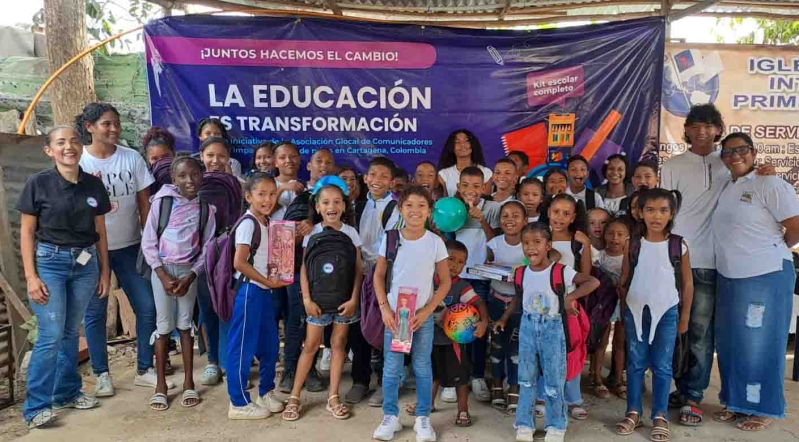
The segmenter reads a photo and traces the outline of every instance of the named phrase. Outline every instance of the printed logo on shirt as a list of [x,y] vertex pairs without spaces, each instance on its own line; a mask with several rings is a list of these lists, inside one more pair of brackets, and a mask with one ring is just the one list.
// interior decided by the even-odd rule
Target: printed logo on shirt
[[332,263],[327,263],[323,265],[322,269],[324,273],[328,274],[332,274],[334,270],[334,267]]
[[97,208],[98,206],[98,201],[93,197],[88,197],[86,200],[86,202],[89,206],[93,208]]
[[750,192],[744,192],[739,200],[745,203],[751,204],[753,196],[752,195]]

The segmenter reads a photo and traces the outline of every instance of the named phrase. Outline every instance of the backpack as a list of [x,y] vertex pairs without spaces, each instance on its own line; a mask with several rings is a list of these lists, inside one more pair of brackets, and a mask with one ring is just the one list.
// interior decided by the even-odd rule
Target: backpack
[[[170,196],[166,196],[160,199],[160,206],[158,223],[157,228],[157,240],[160,240],[161,236],[168,226],[172,211],[174,198]],[[192,262],[201,252],[204,243],[202,243],[205,229],[209,215],[209,210],[208,203],[204,200],[200,198],[199,236],[200,247],[198,252],[191,258]],[[136,272],[143,278],[150,280],[152,273],[152,268],[148,265],[140,247],[137,257],[135,268]]]
[[586,188],[585,191],[585,202],[586,210],[589,211],[595,208],[596,206],[595,192],[591,189]]
[[347,234],[326,226],[322,231],[311,236],[305,252],[304,262],[312,300],[318,305],[324,314],[336,313],[340,305],[351,299],[354,284],[357,253],[352,241]]
[[151,172],[155,180],[150,187],[150,191],[151,195],[155,195],[165,184],[172,184],[171,170],[173,159],[172,157],[165,157],[152,164],[151,168]]
[[[397,200],[392,199],[386,206],[383,211],[381,217],[381,221],[384,231],[397,205]],[[355,214],[356,227],[359,231],[360,227],[360,222],[368,200],[361,200],[356,202],[354,210]]]
[[235,280],[233,276],[236,272],[233,265],[236,246],[235,241],[235,233],[240,224],[245,220],[252,220],[255,224],[250,250],[249,262],[252,264],[255,253],[260,246],[261,238],[260,222],[249,214],[244,214],[229,231],[223,233],[211,242],[206,252],[206,267],[208,286],[214,311],[224,323],[228,323],[230,319],[236,294],[241,284],[248,279],[243,275]]
[[594,353],[599,347],[606,327],[614,313],[618,301],[617,286],[606,272],[596,266],[592,268],[591,275],[599,280],[600,286],[585,299],[585,309],[590,321],[590,329],[587,344],[589,353]]
[[[361,293],[360,305],[361,311],[361,318],[360,325],[363,336],[368,343],[375,349],[382,349],[384,336],[384,326],[377,298],[374,291],[374,271],[370,271],[365,273]],[[386,266],[385,285],[387,295],[390,291],[390,288],[393,275],[393,266],[398,252],[400,239],[400,231],[395,229],[386,231]]]
[[235,176],[222,172],[204,172],[202,182],[198,191],[198,195],[203,199],[214,205],[217,209],[215,217],[217,228],[217,236],[229,230],[242,214],[243,208],[243,196],[241,184]]
[[[565,302],[566,290],[564,276],[565,265],[560,263],[554,263],[550,275],[550,286],[552,290],[558,298],[559,302],[559,313],[561,317],[567,319],[562,321],[566,345],[567,353],[573,352],[568,324],[568,317],[565,311]],[[514,285],[517,298],[522,301],[524,289],[523,284],[524,274],[527,266],[520,266],[515,269],[514,274]]]
[[[294,198],[287,208],[283,218],[286,221],[300,222],[308,219],[309,213],[309,204],[311,204],[311,191],[305,191]],[[297,241],[295,245],[295,274],[299,274],[303,261],[302,241]],[[317,216],[317,218],[311,221],[315,224],[321,221],[321,216]]]

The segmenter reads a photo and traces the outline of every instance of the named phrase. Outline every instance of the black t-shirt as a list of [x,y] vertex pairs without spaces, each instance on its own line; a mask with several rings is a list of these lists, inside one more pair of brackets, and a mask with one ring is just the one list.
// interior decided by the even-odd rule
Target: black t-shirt
[[52,168],[37,173],[29,177],[25,187],[17,202],[16,209],[22,213],[38,217],[36,236],[38,241],[60,246],[86,248],[96,243],[100,238],[95,228],[94,217],[108,213],[111,208],[107,191],[100,178],[91,175],[80,170],[77,184],[64,179],[56,169]]

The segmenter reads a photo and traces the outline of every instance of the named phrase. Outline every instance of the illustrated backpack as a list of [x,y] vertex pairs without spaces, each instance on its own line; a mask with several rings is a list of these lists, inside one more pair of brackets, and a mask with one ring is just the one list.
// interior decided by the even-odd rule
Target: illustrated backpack
[[260,222],[248,213],[239,219],[231,229],[212,240],[208,246],[206,253],[206,266],[208,286],[214,311],[224,323],[228,323],[232,313],[236,293],[242,283],[248,281],[244,274],[234,280],[233,276],[236,272],[233,265],[236,246],[235,241],[235,233],[240,224],[245,220],[252,220],[255,224],[250,250],[249,262],[252,264],[255,253],[260,246],[261,238]]
[[354,283],[357,254],[355,246],[347,234],[326,226],[323,231],[311,236],[305,251],[304,262],[312,300],[319,306],[323,314],[336,313],[340,305],[351,299]]
[[[312,196],[310,191],[306,191],[295,197],[287,208],[283,218],[286,221],[300,222],[308,219],[309,215],[309,204],[312,204],[311,200]],[[295,274],[299,274],[301,266],[303,262],[302,256],[303,258],[302,241],[297,241],[295,245]],[[311,221],[315,224],[321,221],[321,216],[317,216],[317,218]]]
[[[381,223],[384,231],[397,205],[397,200],[392,199],[386,206],[383,211],[381,217]],[[354,210],[355,214],[356,227],[360,230],[360,224],[362,216],[368,201],[366,200],[363,200],[356,202]]]
[[150,194],[154,195],[166,184],[172,184],[171,170],[173,159],[172,157],[165,157],[152,164],[151,171],[155,181],[150,185]]
[[[550,286],[552,290],[558,298],[559,302],[559,313],[562,318],[569,318],[565,311],[565,306],[566,288],[564,279],[564,271],[566,266],[560,263],[554,263],[550,275]],[[520,302],[523,298],[524,287],[523,284],[524,276],[527,266],[520,266],[515,269],[514,274],[514,281],[515,293]],[[566,345],[567,353],[572,352],[572,348],[569,329],[567,320],[563,320],[563,327]]]
[[[160,199],[159,212],[159,216],[157,228],[157,240],[159,240],[168,226],[172,211],[174,198],[170,196],[166,196]],[[205,228],[209,217],[209,207],[207,202],[200,198],[199,236],[200,247],[197,253],[191,259],[192,263],[201,252]],[[135,269],[138,274],[145,279],[150,280],[152,272],[152,268],[148,265],[140,247],[136,262]]]
[[589,353],[594,353],[599,347],[606,327],[609,323],[618,303],[618,299],[617,286],[606,272],[596,266],[592,268],[591,275],[600,281],[599,287],[585,298],[585,309],[590,321],[590,329],[587,344]]
[[228,231],[241,216],[243,211],[243,194],[241,185],[238,179],[234,176],[224,172],[204,172],[202,182],[198,191],[199,196],[216,207],[216,215],[217,235]]
[[[680,312],[683,302],[681,281],[682,277],[681,267],[682,261],[682,246],[683,238],[677,234],[670,233],[668,239],[668,250],[669,260],[674,270],[676,288],[679,294],[678,312]],[[674,378],[678,379],[685,375],[688,369],[689,347],[688,338],[687,333],[682,335],[678,334],[675,346],[672,364]],[[633,235],[630,240],[629,251],[629,272],[628,287],[634,276],[634,272],[638,263],[641,247],[641,235]]]
[[[360,305],[361,311],[361,319],[360,324],[363,336],[368,343],[374,348],[379,350],[383,348],[384,326],[377,298],[374,291],[374,272],[370,271],[365,273],[361,293]],[[396,259],[400,244],[400,230],[392,229],[386,231],[386,263],[385,286],[387,295],[390,291],[393,272],[393,266]]]

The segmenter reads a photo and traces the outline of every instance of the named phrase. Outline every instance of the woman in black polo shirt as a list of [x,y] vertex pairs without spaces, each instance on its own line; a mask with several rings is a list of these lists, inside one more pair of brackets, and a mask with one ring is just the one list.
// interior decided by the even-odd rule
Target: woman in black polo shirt
[[56,127],[46,135],[45,153],[53,159],[55,167],[35,174],[29,177],[16,207],[21,213],[21,251],[30,304],[38,321],[38,338],[34,346],[27,375],[27,395],[22,413],[30,428],[48,425],[54,418],[53,409],[69,408],[88,409],[98,405],[98,400],[81,393],[82,382],[78,367],[78,331],[91,296],[107,297],[110,284],[110,274],[104,216],[110,209],[108,194],[101,180],[82,171],[78,165],[83,149],[77,132],[70,127]]

